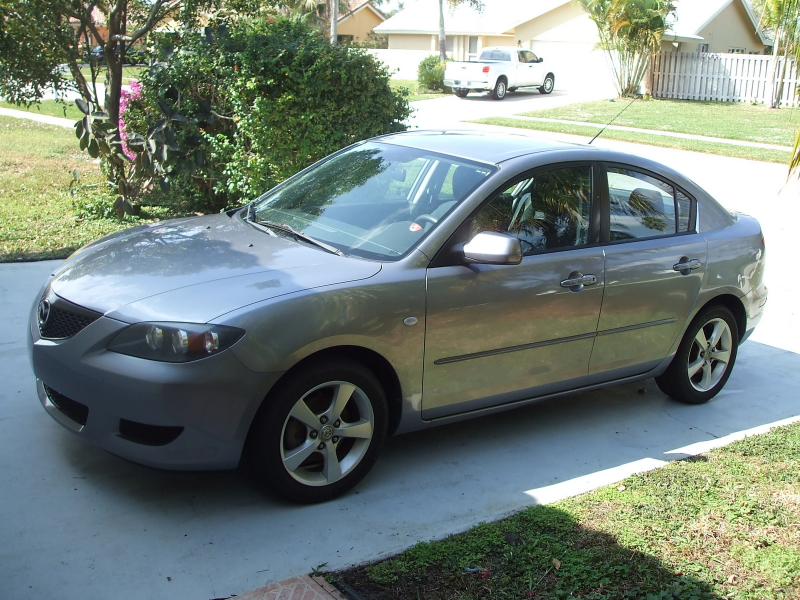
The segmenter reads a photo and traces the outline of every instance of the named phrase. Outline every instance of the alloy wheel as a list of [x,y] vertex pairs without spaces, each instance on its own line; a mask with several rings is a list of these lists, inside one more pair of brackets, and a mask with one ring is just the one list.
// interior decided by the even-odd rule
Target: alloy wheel
[[370,445],[375,426],[375,418],[372,406],[365,392],[355,385],[344,381],[331,381],[316,386],[301,397],[293,406],[285,420],[281,434],[281,459],[288,474],[297,481],[307,486],[325,486],[340,480],[352,472],[365,456]]
[[726,373],[731,357],[732,343],[733,338],[730,328],[722,318],[713,318],[706,322],[698,331],[694,338],[688,355],[687,374],[693,388],[700,392],[706,392],[715,387]]

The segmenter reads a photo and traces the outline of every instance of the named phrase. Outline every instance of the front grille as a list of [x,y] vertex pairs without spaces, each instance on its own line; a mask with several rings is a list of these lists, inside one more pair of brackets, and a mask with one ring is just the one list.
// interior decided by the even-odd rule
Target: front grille
[[100,314],[58,299],[50,306],[49,315],[44,323],[40,322],[39,327],[41,337],[47,339],[65,339],[73,336],[99,318]]
[[72,420],[84,426],[88,420],[89,408],[85,405],[73,400],[54,390],[45,384],[44,388],[49,399],[60,411]]
[[184,428],[179,426],[159,426],[140,423],[124,419],[120,419],[119,428],[119,433],[122,438],[135,443],[151,446],[164,446],[174,441],[183,432]]

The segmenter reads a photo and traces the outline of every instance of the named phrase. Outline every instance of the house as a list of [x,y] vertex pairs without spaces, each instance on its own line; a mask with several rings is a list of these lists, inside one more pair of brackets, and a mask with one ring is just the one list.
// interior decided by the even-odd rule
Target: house
[[363,42],[374,28],[384,22],[387,18],[385,14],[374,6],[372,2],[354,0],[348,3],[348,10],[339,16],[337,23],[337,36],[339,41]]
[[761,29],[757,18],[748,2],[744,0],[714,0],[690,1],[684,0],[678,2],[677,20],[665,35],[662,41],[662,50],[674,50],[684,52],[701,52],[747,54],[770,54],[772,42]]
[[[480,14],[465,3],[453,9],[445,9],[446,44],[448,53],[454,60],[469,60],[477,58],[483,48],[490,46],[515,46],[531,50],[543,59],[556,75],[556,86],[559,90],[609,85],[609,72],[605,56],[597,49],[598,39],[596,26],[573,0],[490,0]],[[677,17],[664,42],[664,49],[697,52],[703,43],[708,52],[764,52],[769,42],[760,31],[752,10],[746,0],[676,0]],[[431,0],[409,0],[406,8],[377,26],[374,32],[388,35],[389,52],[380,57],[393,67],[409,59],[419,61],[427,55],[438,52],[439,17],[438,3]]]

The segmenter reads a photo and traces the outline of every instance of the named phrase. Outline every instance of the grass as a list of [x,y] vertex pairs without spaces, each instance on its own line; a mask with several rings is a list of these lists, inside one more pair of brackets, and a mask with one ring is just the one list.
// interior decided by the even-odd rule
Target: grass
[[395,79],[391,79],[390,82],[391,89],[405,88],[409,90],[408,102],[431,99],[449,96],[452,94],[446,93],[442,93],[418,88],[418,84],[416,80]]
[[140,223],[156,219],[155,208],[144,210],[140,218],[127,217],[122,223],[115,218],[90,219],[78,216],[99,188],[82,187],[80,193],[74,196],[69,192],[73,169],[78,169],[82,185],[101,183],[103,179],[99,168],[86,153],[80,151],[73,130],[14,118],[0,117],[0,262],[57,258],[63,258],[82,245],[109,233]]
[[[641,133],[612,130],[607,129],[602,134],[602,138],[669,148],[714,154],[723,156],[768,162],[773,162],[788,165],[791,153],[787,151],[755,148],[718,143],[667,137]],[[581,125],[569,125],[557,123],[541,122],[502,117],[492,117],[472,121],[478,123],[533,130],[546,131],[584,136],[589,140],[600,128],[594,130]],[[540,116],[553,111],[542,111],[534,114]]]
[[614,124],[645,129],[693,134],[730,139],[792,146],[800,119],[800,109],[784,108],[777,110],[747,103],[666,100],[638,100],[630,104],[630,100],[604,101],[580,103],[558,108],[526,113],[522,116],[553,118],[605,125],[624,108],[624,112],[614,120]]
[[327,576],[344,582],[366,599],[415,599],[436,600],[556,598],[613,599],[684,599],[791,600],[800,598],[800,422],[759,436],[751,437],[701,456],[694,457],[549,506],[535,506],[505,520],[487,524],[441,541],[420,544],[393,558]]
[[70,119],[76,121],[83,117],[83,113],[78,109],[74,102],[57,102],[54,100],[42,100],[40,103],[31,105],[27,107],[23,105],[18,106],[14,104],[4,101],[0,101],[0,107],[37,113],[44,115]]

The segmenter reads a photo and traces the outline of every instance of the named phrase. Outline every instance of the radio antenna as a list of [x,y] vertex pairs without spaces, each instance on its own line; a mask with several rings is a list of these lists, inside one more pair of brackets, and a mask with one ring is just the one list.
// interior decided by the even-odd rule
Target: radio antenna
[[596,134],[588,144],[591,145],[593,141],[599,137],[611,123],[615,121],[621,114],[635,102],[637,98],[635,96],[632,101],[627,105],[614,117]]

